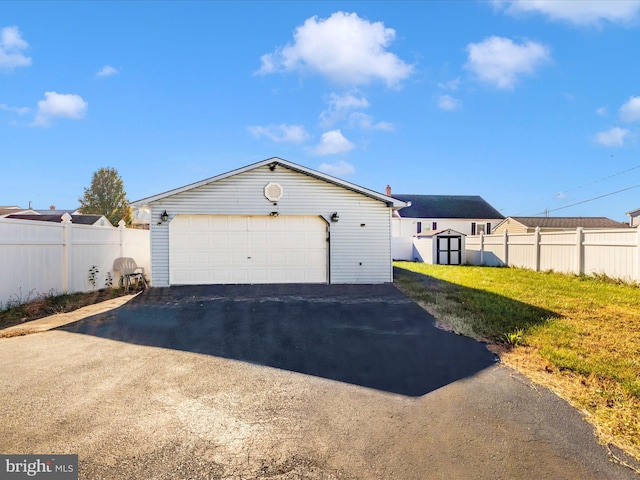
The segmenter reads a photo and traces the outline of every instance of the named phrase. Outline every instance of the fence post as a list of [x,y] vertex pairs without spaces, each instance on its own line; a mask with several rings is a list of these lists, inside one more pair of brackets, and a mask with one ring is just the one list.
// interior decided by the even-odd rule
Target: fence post
[[636,259],[636,276],[635,280],[640,283],[640,225],[636,227],[637,229],[637,240]]
[[124,238],[125,234],[126,223],[125,221],[121,219],[118,223],[118,227],[120,235],[120,257],[124,257],[124,242],[125,242]]
[[577,227],[576,232],[576,272],[579,276],[584,273],[583,262],[584,257],[583,246],[583,227]]
[[534,240],[535,258],[535,265],[534,271],[538,272],[540,269],[540,228],[539,226],[535,228]]
[[508,242],[508,230],[506,229],[505,228],[503,240],[504,246],[504,262],[505,266],[509,267],[509,263]]
[[66,212],[62,215],[61,220],[63,231],[63,246],[62,244],[63,254],[62,256],[63,260],[62,271],[63,289],[63,293],[68,293],[71,282],[71,275],[72,269],[71,265],[72,253],[72,230],[73,226],[72,221],[72,217]]
[[480,265],[484,265],[484,233],[482,230],[480,233]]

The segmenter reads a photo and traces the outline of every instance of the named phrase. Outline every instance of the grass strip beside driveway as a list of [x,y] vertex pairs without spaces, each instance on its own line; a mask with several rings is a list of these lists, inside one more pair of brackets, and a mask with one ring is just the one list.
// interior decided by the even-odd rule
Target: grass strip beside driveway
[[603,440],[620,447],[640,460],[640,301],[640,288],[636,285],[624,284],[606,279],[511,268],[430,265],[410,262],[395,262],[395,281],[398,287],[432,313],[441,325],[458,333],[495,343],[504,362],[555,392],[586,412]]

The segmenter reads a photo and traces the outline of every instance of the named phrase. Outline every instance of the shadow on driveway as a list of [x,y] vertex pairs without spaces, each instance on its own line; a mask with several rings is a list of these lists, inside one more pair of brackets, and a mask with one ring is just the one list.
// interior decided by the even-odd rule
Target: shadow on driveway
[[135,344],[167,348],[238,360],[321,377],[408,396],[421,396],[443,386],[474,374],[496,363],[496,358],[483,343],[435,328],[434,318],[390,284],[380,285],[226,285],[152,288],[117,310],[85,319],[59,329],[71,332],[91,335]]

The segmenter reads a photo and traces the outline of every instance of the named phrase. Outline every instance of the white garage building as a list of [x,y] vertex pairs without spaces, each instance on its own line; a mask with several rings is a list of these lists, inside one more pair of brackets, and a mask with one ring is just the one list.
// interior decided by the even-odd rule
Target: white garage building
[[134,202],[134,206],[149,208],[151,217],[151,281],[154,286],[201,284],[315,283],[383,283],[392,281],[391,238],[391,214],[393,210],[405,206],[404,202],[279,158],[271,158],[221,175]]

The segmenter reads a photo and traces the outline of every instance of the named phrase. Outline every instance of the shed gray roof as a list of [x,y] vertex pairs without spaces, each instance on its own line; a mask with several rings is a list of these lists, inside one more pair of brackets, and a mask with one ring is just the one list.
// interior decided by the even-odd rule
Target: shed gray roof
[[279,165],[294,171],[340,186],[344,188],[383,202],[392,207],[397,208],[405,206],[404,202],[394,197],[390,197],[375,191],[360,186],[291,162],[277,157],[272,157],[238,169],[178,188],[162,193],[132,202],[131,205],[141,207],[162,199],[212,183],[239,174],[267,165],[271,166],[275,166]]
[[[7,218],[27,220],[52,222],[57,223],[61,223],[63,214],[43,215],[17,214],[7,216]],[[71,222],[75,224],[93,225],[103,217],[102,215],[84,214],[77,215],[73,215]]]
[[404,207],[397,212],[400,217],[411,218],[453,218],[476,219],[505,219],[500,213],[480,196],[435,195],[394,194],[393,197],[406,202],[411,202],[411,206]]
[[587,228],[627,228],[628,225],[611,219],[606,217],[507,217],[518,222],[527,227],[554,228],[576,228],[580,227]]

